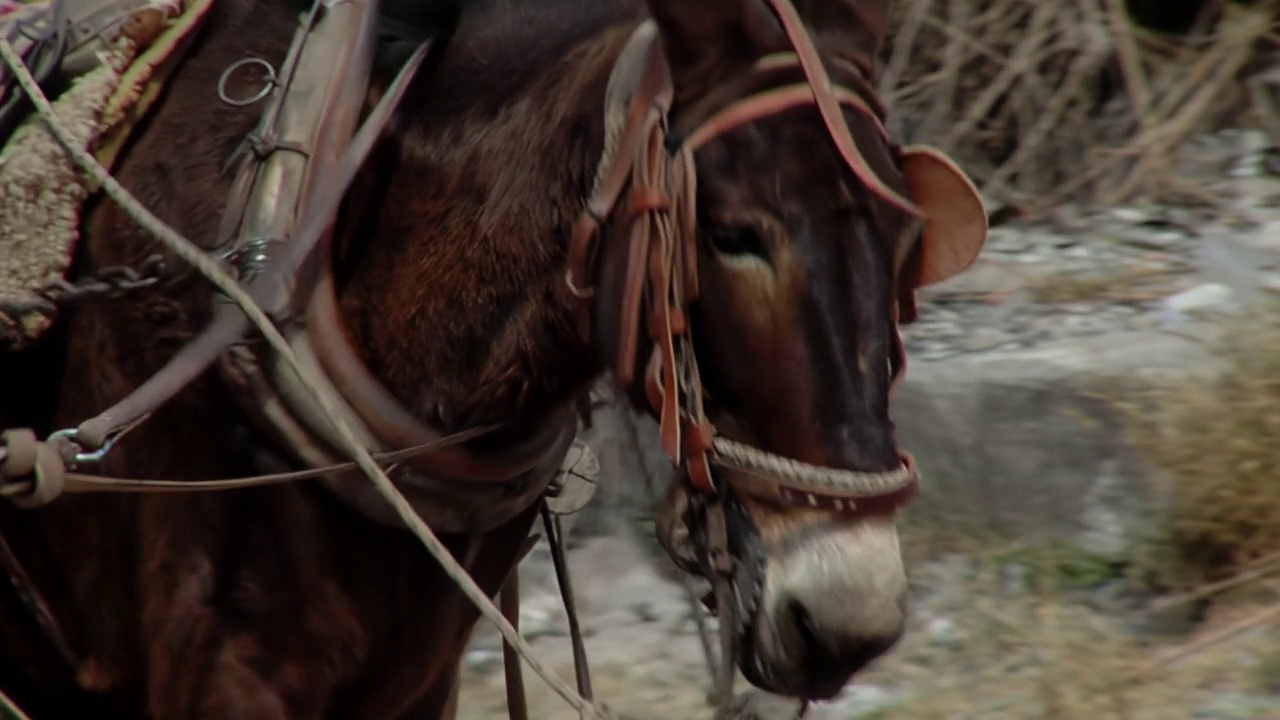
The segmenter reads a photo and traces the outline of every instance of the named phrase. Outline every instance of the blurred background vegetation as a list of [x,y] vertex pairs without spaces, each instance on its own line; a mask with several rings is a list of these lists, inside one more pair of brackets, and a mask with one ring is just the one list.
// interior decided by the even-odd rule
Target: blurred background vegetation
[[[982,511],[937,498],[909,516],[904,540],[923,593],[939,595],[931,641],[904,644],[905,653],[884,663],[885,683],[903,689],[900,699],[848,717],[921,718],[1280,718],[1280,308],[1273,299],[1270,265],[1280,250],[1280,224],[1273,223],[1280,138],[1280,16],[1277,3],[1191,0],[908,0],[899,3],[881,87],[909,138],[943,146],[974,176],[997,220],[1071,236],[1084,247],[1116,241],[1094,223],[1063,221],[1064,208],[1078,218],[1125,210],[1150,220],[1183,211],[1193,227],[1184,246],[1159,248],[1188,282],[1162,291],[1159,285],[1138,303],[1157,317],[1179,290],[1221,286],[1237,300],[1234,312],[1207,312],[1191,323],[1157,323],[1156,330],[1187,335],[1207,351],[1175,371],[1155,377],[1091,367],[1101,379],[1078,391],[1075,422],[1107,424],[1099,433],[1132,460],[1117,471],[1142,486],[1138,503],[1122,513],[1126,543],[1103,549],[1036,528],[1009,528]],[[1042,280],[1030,303],[1104,305],[1143,285],[1135,278],[1099,271]],[[996,444],[1009,439],[971,427],[970,443]],[[1053,444],[1064,438],[1051,432],[1019,442]],[[1074,403],[1048,400],[1042,410],[1051,415]],[[1024,476],[1025,496],[1035,495],[1040,477]],[[1232,244],[1238,233],[1257,236],[1250,248]],[[1085,477],[1081,493],[1097,488]]]

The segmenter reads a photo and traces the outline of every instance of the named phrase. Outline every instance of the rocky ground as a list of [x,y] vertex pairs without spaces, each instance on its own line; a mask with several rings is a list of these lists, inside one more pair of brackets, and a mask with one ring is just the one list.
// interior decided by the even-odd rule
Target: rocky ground
[[[1271,174],[1257,135],[1226,131],[1199,141],[1221,159],[1204,185],[1237,198],[1227,212],[1174,208],[1120,208],[1089,213],[1063,208],[1053,220],[994,229],[983,257],[967,275],[922,294],[921,321],[904,333],[912,360],[894,410],[902,438],[924,471],[925,490],[908,517],[904,538],[914,590],[912,627],[898,650],[860,678],[839,701],[809,710],[810,718],[1131,718],[1280,719],[1280,616],[1261,616],[1276,593],[1212,606],[1134,598],[1118,574],[1151,522],[1155,469],[1137,453],[1103,390],[1173,377],[1190,383],[1222,368],[1212,352],[1226,319],[1255,309],[1280,289],[1280,179]],[[619,716],[639,720],[709,718],[703,652],[686,594],[645,533],[642,484],[632,479],[605,485],[578,524],[579,541],[571,556],[596,690]],[[566,627],[543,547],[525,562],[526,590],[521,629],[563,678],[572,678]],[[473,720],[503,717],[501,653],[495,633],[479,630],[467,661],[460,717]],[[605,477],[635,477],[635,463],[608,417],[590,440],[602,459]],[[533,717],[542,720],[576,717],[527,670]],[[757,695],[757,717],[785,718],[791,707]],[[662,467],[652,447],[645,452],[652,467]]]

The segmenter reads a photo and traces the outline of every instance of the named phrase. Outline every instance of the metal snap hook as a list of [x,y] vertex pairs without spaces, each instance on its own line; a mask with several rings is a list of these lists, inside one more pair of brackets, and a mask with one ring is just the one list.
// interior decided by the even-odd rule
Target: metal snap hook
[[[225,69],[219,79],[217,88],[219,99],[230,106],[241,107],[251,105],[264,99],[278,85],[278,78],[274,68],[268,61],[255,57],[245,57],[233,63]],[[236,99],[228,95],[226,86],[229,78],[237,69],[255,65],[261,67],[264,73],[262,88],[255,94],[249,97]]]

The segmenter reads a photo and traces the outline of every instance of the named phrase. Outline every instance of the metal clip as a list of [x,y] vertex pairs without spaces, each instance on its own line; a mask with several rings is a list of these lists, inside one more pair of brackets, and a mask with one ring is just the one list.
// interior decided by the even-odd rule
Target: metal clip
[[55,448],[66,463],[75,466],[79,465],[96,464],[102,461],[105,457],[125,435],[150,417],[151,413],[147,412],[130,422],[114,429],[105,435],[100,445],[92,447],[81,438],[80,428],[61,429],[50,434],[45,442],[50,446]]
[[86,451],[83,444],[76,437],[77,429],[63,429],[54,432],[49,435],[46,442],[53,446],[58,448],[61,454],[65,448],[79,448],[73,452],[68,453],[63,457],[71,464],[76,465],[95,464],[101,461],[110,451],[114,446],[119,436],[118,433],[108,437],[101,447],[91,451]]

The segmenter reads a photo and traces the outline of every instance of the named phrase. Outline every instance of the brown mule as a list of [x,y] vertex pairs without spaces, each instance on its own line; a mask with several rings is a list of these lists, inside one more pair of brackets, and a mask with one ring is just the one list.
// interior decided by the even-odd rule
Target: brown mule
[[[733,557],[741,669],[760,687],[803,698],[827,698],[899,638],[905,615],[905,582],[891,513],[916,480],[896,446],[889,417],[889,390],[903,367],[895,319],[913,319],[912,291],[962,270],[980,250],[986,221],[964,176],[934,152],[896,147],[884,134],[873,94],[874,59],[885,34],[886,3],[865,0],[795,2],[813,53],[798,47],[795,19],[759,0],[555,0],[514,4],[477,1],[466,6],[402,103],[401,113],[349,197],[309,315],[333,320],[354,353],[317,335],[324,370],[348,387],[374,378],[416,421],[446,432],[496,423],[505,427],[432,461],[457,483],[479,482],[492,461],[541,434],[610,362],[661,415],[666,447],[689,471],[690,484],[674,485],[663,513],[664,542],[693,572],[724,567],[705,526],[721,511]],[[0,684],[49,703],[49,713],[79,709],[158,718],[432,718],[448,704],[475,613],[411,536],[383,522],[341,486],[304,483],[207,494],[68,497],[26,514],[3,508],[0,529],[61,624],[76,665],[70,674],[14,598],[0,594]],[[249,53],[279,64],[293,32],[294,12],[281,2],[225,0],[118,168],[121,181],[155,213],[193,239],[213,244],[230,183],[220,169],[257,120],[254,108],[219,105],[211,88],[224,69]],[[157,293],[85,306],[43,347],[5,359],[3,426],[72,427],[143,384],[209,317],[209,292],[196,277]],[[260,473],[279,451],[230,396],[219,375],[206,374],[119,441],[102,470],[122,476],[200,480]],[[495,593],[523,548],[537,509],[529,504],[475,533],[459,528],[445,538],[488,594]],[[90,219],[82,263],[88,269],[137,261],[155,251],[154,242],[115,206],[104,202]],[[608,101],[620,54],[636,47],[670,110],[646,124],[648,106]],[[616,168],[633,185],[624,205],[593,206],[595,229],[573,232],[598,171]],[[813,98],[727,116],[721,111],[803,81],[814,86]],[[421,8],[388,7],[387,66],[397,65],[397,50]],[[606,108],[640,110],[611,138]],[[370,94],[375,100],[394,71],[383,67]],[[639,44],[646,16],[658,32],[647,47]],[[628,136],[662,145],[626,152]],[[831,77],[815,81],[813,59],[820,56]]]

